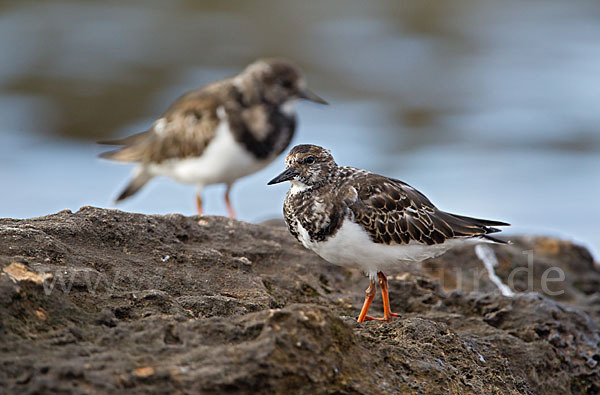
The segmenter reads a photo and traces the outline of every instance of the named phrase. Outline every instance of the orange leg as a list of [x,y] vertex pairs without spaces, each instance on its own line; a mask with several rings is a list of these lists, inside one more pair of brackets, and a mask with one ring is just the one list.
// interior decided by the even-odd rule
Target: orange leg
[[391,312],[390,304],[389,299],[388,284],[388,280],[383,272],[378,272],[377,275],[379,280],[379,284],[382,294],[384,312],[384,316],[383,320],[387,322],[391,322],[393,317],[399,317],[399,315]]
[[379,284],[382,294],[383,305],[384,311],[384,318],[377,318],[371,317],[366,315],[368,308],[374,297],[376,292],[375,289],[375,285],[373,280],[370,280],[370,285],[366,292],[367,296],[364,303],[363,308],[359,317],[358,322],[362,322],[365,320],[392,322],[393,317],[399,317],[399,315],[391,312],[389,300],[388,282],[386,277],[383,272],[378,272],[377,275],[379,280]]
[[234,219],[236,218],[236,214],[235,211],[232,206],[230,201],[229,194],[231,189],[231,185],[227,185],[227,188],[225,194],[225,201],[229,217]]
[[198,215],[202,215],[202,200],[200,196],[200,195],[197,194],[196,197],[197,213]]
[[374,280],[370,280],[369,286],[365,292],[365,299],[360,314],[358,318],[358,322],[361,323],[365,321],[365,319],[369,319],[367,313],[372,302],[376,294],[376,288]]

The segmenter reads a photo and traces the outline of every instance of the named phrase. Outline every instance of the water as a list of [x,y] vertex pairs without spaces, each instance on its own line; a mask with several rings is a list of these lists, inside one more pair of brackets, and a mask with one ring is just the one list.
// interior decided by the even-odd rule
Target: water
[[[194,213],[194,188],[158,178],[132,199],[116,206],[110,202],[126,183],[131,167],[100,160],[96,155],[106,148],[93,144],[96,139],[143,131],[181,92],[237,72],[256,57],[278,54],[296,60],[306,72],[311,88],[333,104],[327,107],[299,103],[300,125],[294,143],[314,143],[329,147],[340,164],[357,166],[402,179],[424,192],[443,210],[511,222],[510,234],[536,232],[572,239],[599,252],[600,142],[600,4],[584,1],[431,1],[397,2],[393,0],[367,3],[331,2],[315,4],[273,2],[148,2],[54,1],[5,4],[0,20],[0,181],[4,187],[0,197],[0,217],[25,218],[90,205],[148,213]],[[241,219],[254,222],[280,215],[285,186],[266,187],[265,183],[284,168],[282,158],[264,170],[236,183],[231,197]],[[224,214],[222,186],[208,188],[205,198],[207,213]]]

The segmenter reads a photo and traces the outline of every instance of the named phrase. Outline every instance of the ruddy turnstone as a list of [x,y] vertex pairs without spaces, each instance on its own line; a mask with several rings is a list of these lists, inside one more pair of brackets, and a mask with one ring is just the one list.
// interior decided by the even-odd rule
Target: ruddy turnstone
[[[269,185],[287,181],[291,183],[284,205],[284,217],[290,231],[305,247],[312,250],[327,261],[340,265],[358,266],[368,274],[370,282],[358,321],[370,320],[391,321],[393,316],[399,316],[391,312],[388,293],[388,281],[383,271],[392,268],[401,261],[418,262],[440,255],[453,246],[468,241],[485,241],[505,244],[506,242],[489,235],[501,231],[493,226],[509,226],[503,222],[473,218],[447,213],[436,208],[426,196],[404,182],[355,168],[338,166],[329,151],[321,147],[312,145],[298,145],[291,149],[286,158],[286,170],[269,182]],[[376,292],[375,278],[377,277],[382,294],[384,318],[373,318],[366,315]]]
[[251,64],[241,73],[233,77],[221,80],[189,92],[177,99],[149,130],[122,139],[98,142],[102,144],[123,145],[120,149],[103,153],[99,157],[124,162],[137,162],[132,179],[115,201],[120,201],[134,194],[155,176],[168,176],[182,183],[195,184],[198,189],[196,200],[198,213],[202,214],[202,191],[205,186],[222,183],[226,184],[225,201],[230,217],[236,217],[230,201],[229,192],[234,181],[264,168],[286,149],[294,134],[296,123],[294,104],[297,99],[303,99],[327,105],[324,100],[307,89],[305,81],[298,68],[290,62],[280,59],[261,59]]

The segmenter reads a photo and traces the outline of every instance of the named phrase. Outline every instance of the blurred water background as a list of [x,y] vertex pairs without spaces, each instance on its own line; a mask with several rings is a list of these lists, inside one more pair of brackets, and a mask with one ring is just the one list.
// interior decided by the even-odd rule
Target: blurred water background
[[[428,195],[442,210],[512,222],[511,232],[544,234],[570,238],[600,252],[600,2],[576,0],[461,0],[284,2],[280,1],[91,1],[0,1],[0,217],[25,218],[90,205],[147,213],[194,213],[194,187],[156,178],[140,194],[115,207],[111,201],[126,183],[132,166],[111,163],[96,158],[105,148],[94,143],[99,138],[123,136],[146,129],[179,94],[213,80],[234,74],[257,57],[279,55],[295,60],[304,70],[311,88],[332,103],[328,108],[301,102],[298,106],[300,125],[293,143],[314,143],[330,148],[339,164],[356,166],[402,179]],[[284,168],[283,157],[268,168],[235,184],[232,199],[241,219],[254,222],[280,216],[286,186],[266,187],[266,182]],[[205,211],[212,214],[225,214],[222,186],[207,188]]]

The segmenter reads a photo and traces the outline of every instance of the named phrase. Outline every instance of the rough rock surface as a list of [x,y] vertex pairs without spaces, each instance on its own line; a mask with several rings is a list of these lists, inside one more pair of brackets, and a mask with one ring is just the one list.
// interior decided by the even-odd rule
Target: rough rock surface
[[[567,242],[543,238],[516,238],[512,246],[493,246],[499,263],[495,273],[518,292],[514,297],[501,296],[471,247],[455,250],[406,272],[390,273],[391,308],[402,316],[391,323],[355,323],[368,280],[359,272],[330,265],[299,245],[282,227],[249,224],[218,217],[151,216],[85,207],[76,213],[66,211],[45,217],[24,220],[0,219],[0,393],[94,392],[301,393],[549,393],[597,394],[600,390],[600,336],[599,332],[600,272],[587,250]],[[565,278],[543,288],[541,278],[549,268],[560,268]],[[380,314],[380,298],[375,299],[372,314]]]

